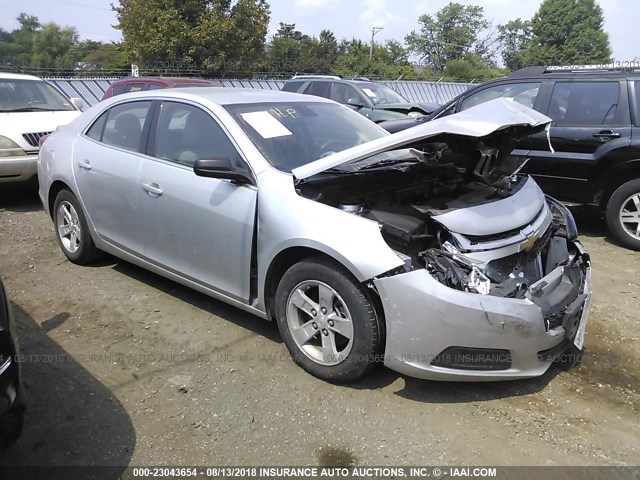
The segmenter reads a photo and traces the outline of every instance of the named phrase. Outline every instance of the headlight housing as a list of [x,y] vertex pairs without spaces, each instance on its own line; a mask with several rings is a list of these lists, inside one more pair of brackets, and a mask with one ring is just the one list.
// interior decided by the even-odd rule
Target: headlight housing
[[418,118],[424,116],[424,113],[423,113],[419,111],[412,111],[408,113],[408,117],[413,118]]
[[557,234],[566,238],[570,241],[575,240],[578,236],[578,230],[572,213],[561,203],[552,197],[546,196],[546,200],[553,216],[553,223],[559,227]]
[[26,155],[25,151],[15,142],[8,138],[0,135],[0,157],[5,157],[22,156]]

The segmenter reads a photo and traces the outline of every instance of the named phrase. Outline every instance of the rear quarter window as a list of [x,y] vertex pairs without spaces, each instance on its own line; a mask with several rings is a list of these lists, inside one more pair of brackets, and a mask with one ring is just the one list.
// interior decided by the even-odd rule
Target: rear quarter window
[[300,92],[302,89],[308,82],[288,82],[283,86],[282,91],[291,92]]

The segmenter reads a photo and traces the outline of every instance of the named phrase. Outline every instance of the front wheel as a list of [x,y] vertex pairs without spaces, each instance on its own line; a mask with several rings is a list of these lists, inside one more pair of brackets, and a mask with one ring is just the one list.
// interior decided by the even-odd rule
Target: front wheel
[[611,197],[607,205],[606,218],[609,231],[615,240],[621,245],[634,250],[640,250],[640,179],[636,179],[625,183],[616,190]]
[[81,265],[88,265],[97,259],[101,252],[96,247],[91,236],[86,219],[78,201],[71,191],[65,189],[60,191],[55,200],[53,214],[54,224],[57,238],[64,254],[72,262]]
[[351,382],[365,375],[376,362],[381,344],[381,328],[377,314],[365,288],[343,267],[323,258],[317,257],[304,260],[290,267],[283,276],[277,289],[275,303],[276,320],[283,340],[296,363],[316,377],[335,383]]

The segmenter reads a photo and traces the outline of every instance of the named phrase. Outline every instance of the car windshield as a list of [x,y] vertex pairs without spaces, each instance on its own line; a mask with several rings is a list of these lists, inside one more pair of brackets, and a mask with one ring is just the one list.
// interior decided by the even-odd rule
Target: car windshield
[[408,103],[406,99],[389,87],[382,84],[371,82],[373,83],[359,83],[358,85],[361,90],[372,100],[374,104],[397,103]]
[[225,106],[241,127],[271,165],[280,170],[288,172],[296,168],[332,154],[370,141],[388,135],[385,131],[363,116],[341,105],[321,102],[278,102],[276,103],[241,104]]
[[28,111],[70,111],[75,109],[68,99],[67,99],[54,88],[44,81],[38,80],[6,79],[0,79],[0,111],[5,112]]

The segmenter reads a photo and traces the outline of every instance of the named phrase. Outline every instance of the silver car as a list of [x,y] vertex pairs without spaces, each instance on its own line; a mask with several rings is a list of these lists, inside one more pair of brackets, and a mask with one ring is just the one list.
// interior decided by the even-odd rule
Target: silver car
[[[219,88],[150,91],[114,97],[95,106],[48,138],[40,153],[38,169],[41,202],[52,217],[62,250],[71,262],[87,265],[105,251],[268,320],[275,320],[293,359],[309,373],[332,382],[352,382],[378,363],[413,377],[446,380],[499,380],[541,376],[556,357],[569,349],[581,350],[589,306],[590,261],[577,239],[576,225],[567,209],[542,193],[532,178],[518,173],[524,159],[510,154],[518,138],[549,127],[549,118],[514,102],[496,99],[455,115],[392,135],[345,106],[321,98],[282,92]],[[462,163],[441,162],[443,152]]]

